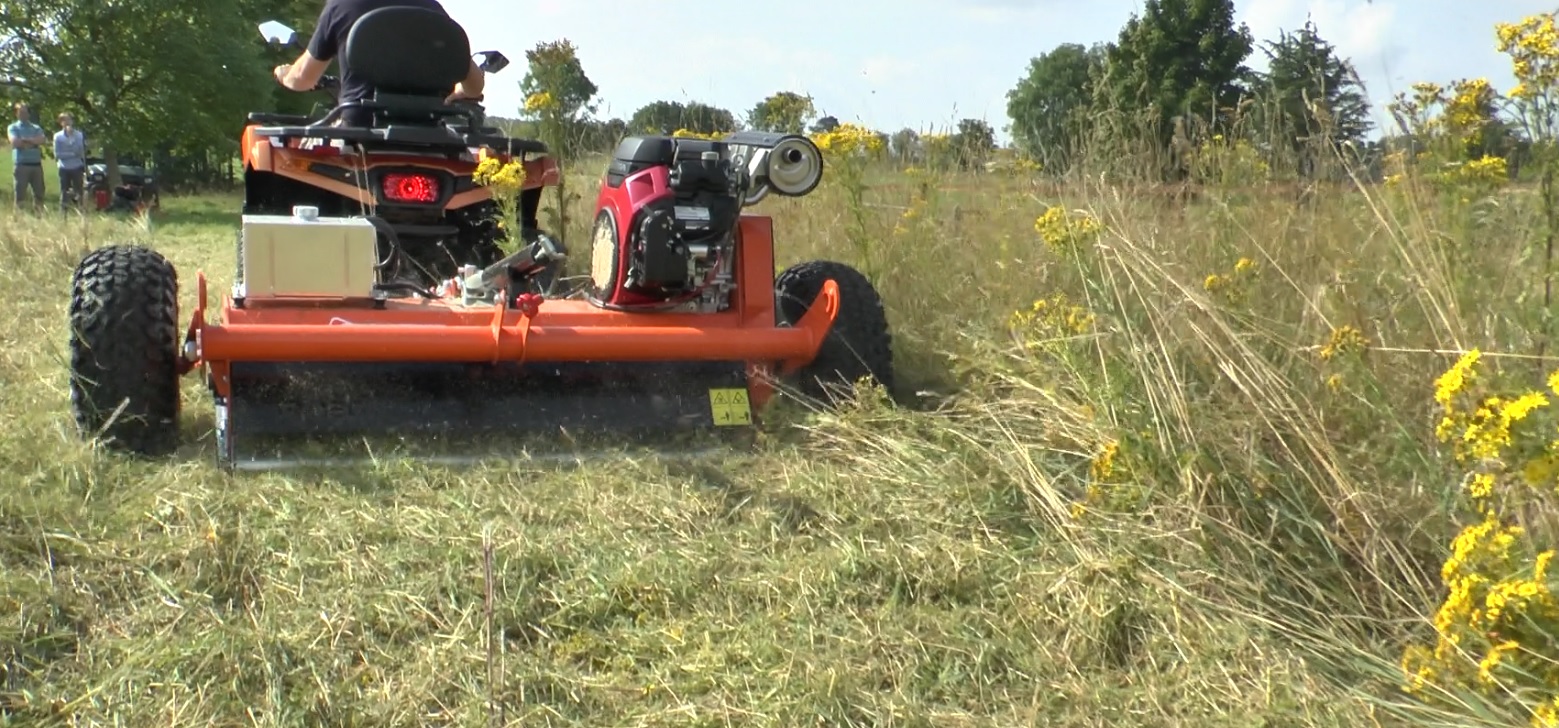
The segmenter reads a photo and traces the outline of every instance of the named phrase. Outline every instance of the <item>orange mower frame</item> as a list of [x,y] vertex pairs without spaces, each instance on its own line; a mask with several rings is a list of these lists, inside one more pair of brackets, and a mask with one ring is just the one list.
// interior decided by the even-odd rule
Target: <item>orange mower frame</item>
[[718,313],[662,313],[613,311],[582,300],[552,299],[529,293],[513,308],[501,299],[489,306],[466,306],[447,298],[435,300],[392,299],[375,308],[359,298],[249,300],[239,309],[230,295],[224,297],[213,322],[208,315],[209,291],[205,273],[197,273],[197,302],[184,337],[179,373],[201,370],[217,396],[231,396],[230,370],[234,363],[288,361],[390,363],[411,361],[461,363],[614,361],[745,361],[752,408],[763,409],[774,395],[773,379],[794,373],[816,358],[840,311],[838,283],[828,279],[796,325],[778,328],[772,282],[775,267],[771,217],[745,213],[739,220],[735,243],[739,265],[735,306]]

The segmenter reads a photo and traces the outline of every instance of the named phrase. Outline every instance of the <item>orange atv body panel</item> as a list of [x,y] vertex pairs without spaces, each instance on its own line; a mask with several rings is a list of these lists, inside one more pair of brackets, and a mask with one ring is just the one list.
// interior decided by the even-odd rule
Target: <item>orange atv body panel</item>
[[[414,154],[377,152],[360,158],[327,143],[309,146],[304,139],[290,139],[283,146],[272,138],[258,136],[253,132],[259,125],[247,125],[241,139],[242,161],[246,169],[271,173],[307,184],[367,205],[375,204],[372,190],[343,182],[329,175],[313,170],[314,165],[322,165],[360,173],[382,166],[405,167],[412,166],[440,170],[459,175],[470,175],[478,162]],[[551,156],[523,160],[525,176],[524,190],[557,185],[560,181],[561,169]],[[491,191],[477,185],[473,189],[454,194],[444,209],[458,209],[490,199]],[[505,162],[510,161],[501,155],[496,155]]]

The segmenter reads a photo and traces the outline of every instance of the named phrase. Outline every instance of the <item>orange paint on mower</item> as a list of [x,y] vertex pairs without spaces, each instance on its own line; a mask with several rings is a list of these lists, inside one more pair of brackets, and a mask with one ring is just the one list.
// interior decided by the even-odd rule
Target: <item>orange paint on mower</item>
[[[505,362],[528,363],[583,361],[743,361],[752,379],[747,386],[753,407],[762,409],[773,395],[768,376],[789,374],[814,359],[837,316],[840,304],[838,284],[828,280],[795,327],[775,327],[775,301],[770,287],[746,287],[733,308],[715,314],[622,312],[602,308],[587,301],[528,299],[525,306],[465,306],[450,300],[390,300],[377,307],[368,299],[346,297],[252,301],[239,309],[231,295],[224,297],[215,322],[208,320],[209,289],[203,272],[197,276],[197,304],[185,338],[183,373],[203,367],[217,396],[232,394],[227,374],[233,362]],[[743,280],[770,280],[774,269],[770,218],[744,214],[737,233]]]

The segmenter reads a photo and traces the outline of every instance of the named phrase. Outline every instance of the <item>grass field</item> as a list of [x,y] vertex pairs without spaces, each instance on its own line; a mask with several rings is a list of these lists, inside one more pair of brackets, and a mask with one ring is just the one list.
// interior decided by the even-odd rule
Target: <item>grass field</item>
[[[135,463],[98,454],[79,444],[68,419],[65,316],[71,268],[89,248],[114,240],[145,242],[168,254],[184,276],[184,306],[197,268],[226,290],[237,202],[219,197],[170,200],[152,224],[0,216],[0,280],[7,291],[0,362],[0,475],[0,725],[486,725],[499,716],[514,725],[1307,726],[1525,724],[1522,701],[1468,694],[1424,708],[1402,693],[1399,658],[1409,641],[1430,639],[1449,542],[1468,518],[1457,504],[1460,477],[1435,440],[1434,380],[1465,348],[1531,353],[1542,339],[1540,208],[1519,188],[1466,202],[1417,187],[1208,187],[1187,203],[1153,187],[1043,186],[1018,176],[919,173],[876,174],[859,202],[831,183],[809,199],[763,203],[776,218],[780,264],[821,257],[854,262],[873,276],[889,304],[904,383],[894,402],[870,398],[837,414],[798,417],[753,455],[689,464],[647,459],[465,470],[389,464],[344,475],[224,475],[211,465],[209,400],[192,379],[185,387],[187,449],[175,463]],[[1087,221],[1074,245],[1047,246],[1035,223],[1052,204]],[[579,170],[571,242],[592,201],[598,165]]]

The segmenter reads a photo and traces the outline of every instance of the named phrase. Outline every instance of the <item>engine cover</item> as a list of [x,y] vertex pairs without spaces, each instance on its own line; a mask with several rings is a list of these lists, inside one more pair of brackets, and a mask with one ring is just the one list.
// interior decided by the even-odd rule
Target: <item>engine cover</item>
[[593,300],[613,308],[672,303],[698,296],[717,273],[716,266],[727,263],[741,204],[736,178],[722,142],[698,139],[658,137],[630,137],[621,144],[600,192],[592,244]]

